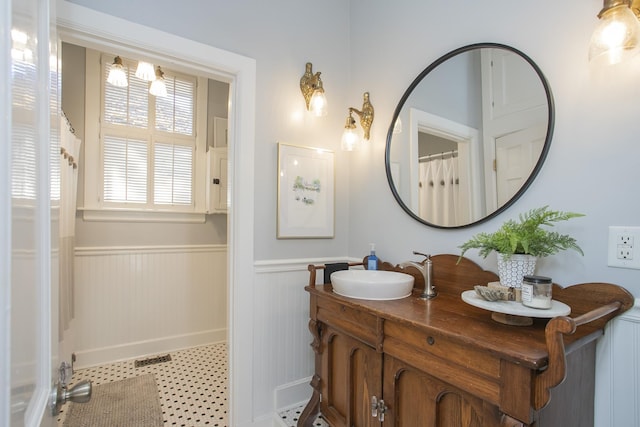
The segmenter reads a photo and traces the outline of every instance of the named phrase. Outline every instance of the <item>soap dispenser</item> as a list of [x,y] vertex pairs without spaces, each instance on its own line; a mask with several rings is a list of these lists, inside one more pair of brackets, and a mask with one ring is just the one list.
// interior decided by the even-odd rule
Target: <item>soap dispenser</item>
[[370,270],[377,270],[378,268],[378,259],[375,253],[375,244],[371,243],[370,246],[370,254],[368,257],[368,262],[367,269]]

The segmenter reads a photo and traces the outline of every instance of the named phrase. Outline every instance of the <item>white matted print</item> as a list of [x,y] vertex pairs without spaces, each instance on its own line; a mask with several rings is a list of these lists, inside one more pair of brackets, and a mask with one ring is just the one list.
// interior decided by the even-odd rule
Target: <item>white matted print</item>
[[334,238],[334,152],[328,150],[290,145],[278,142],[278,175],[277,238],[281,239],[294,238]]

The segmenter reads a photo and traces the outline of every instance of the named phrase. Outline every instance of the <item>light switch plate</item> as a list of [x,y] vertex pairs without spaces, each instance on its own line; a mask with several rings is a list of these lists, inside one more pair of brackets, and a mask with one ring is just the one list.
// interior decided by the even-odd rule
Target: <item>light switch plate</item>
[[622,226],[609,226],[608,253],[608,266],[613,267],[635,269],[640,269],[640,227]]

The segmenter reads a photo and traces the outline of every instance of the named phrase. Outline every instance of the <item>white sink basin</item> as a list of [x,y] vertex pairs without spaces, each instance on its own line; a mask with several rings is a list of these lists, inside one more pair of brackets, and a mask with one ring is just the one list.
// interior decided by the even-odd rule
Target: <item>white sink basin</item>
[[408,274],[398,272],[377,270],[357,270],[343,270],[335,272],[331,274],[331,280],[334,292],[340,295],[357,299],[376,300],[390,300],[399,299],[407,297],[411,294],[414,282],[414,277]]

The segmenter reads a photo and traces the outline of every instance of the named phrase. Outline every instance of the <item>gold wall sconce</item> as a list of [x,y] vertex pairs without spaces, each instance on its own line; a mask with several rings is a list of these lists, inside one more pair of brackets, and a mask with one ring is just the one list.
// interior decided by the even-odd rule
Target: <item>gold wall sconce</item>
[[112,85],[120,87],[124,87],[128,86],[127,74],[124,67],[123,62],[120,56],[116,56],[110,68],[107,80]]
[[320,72],[313,73],[312,68],[312,63],[308,62],[306,65],[306,70],[300,80],[300,88],[305,100],[307,111],[309,111],[315,116],[319,117],[327,115],[327,101],[320,76]]
[[157,97],[167,97],[167,90],[164,77],[164,73],[159,65],[155,70],[155,79],[150,83],[149,93]]
[[[167,90],[165,82],[164,73],[159,65],[154,69],[153,64],[143,61],[139,61],[136,71],[135,76],[140,79],[150,83],[148,92],[157,97],[167,97]],[[115,86],[122,87],[128,86],[128,69],[120,56],[116,56],[110,67],[107,82]]]
[[[361,144],[361,140],[370,140],[370,131],[374,118],[374,108],[370,101],[370,97],[369,92],[365,92],[363,96],[363,105],[361,110],[351,107],[348,108],[349,114],[346,120],[345,128],[341,140],[341,148],[345,151],[350,151],[357,150]],[[363,138],[361,139],[356,130],[356,122],[352,114],[354,113],[359,116],[361,126],[363,130]]]
[[612,65],[623,61],[637,54],[640,49],[640,0],[604,0],[603,7],[597,15],[600,20],[591,38],[589,50],[589,60],[593,62],[600,62]]

